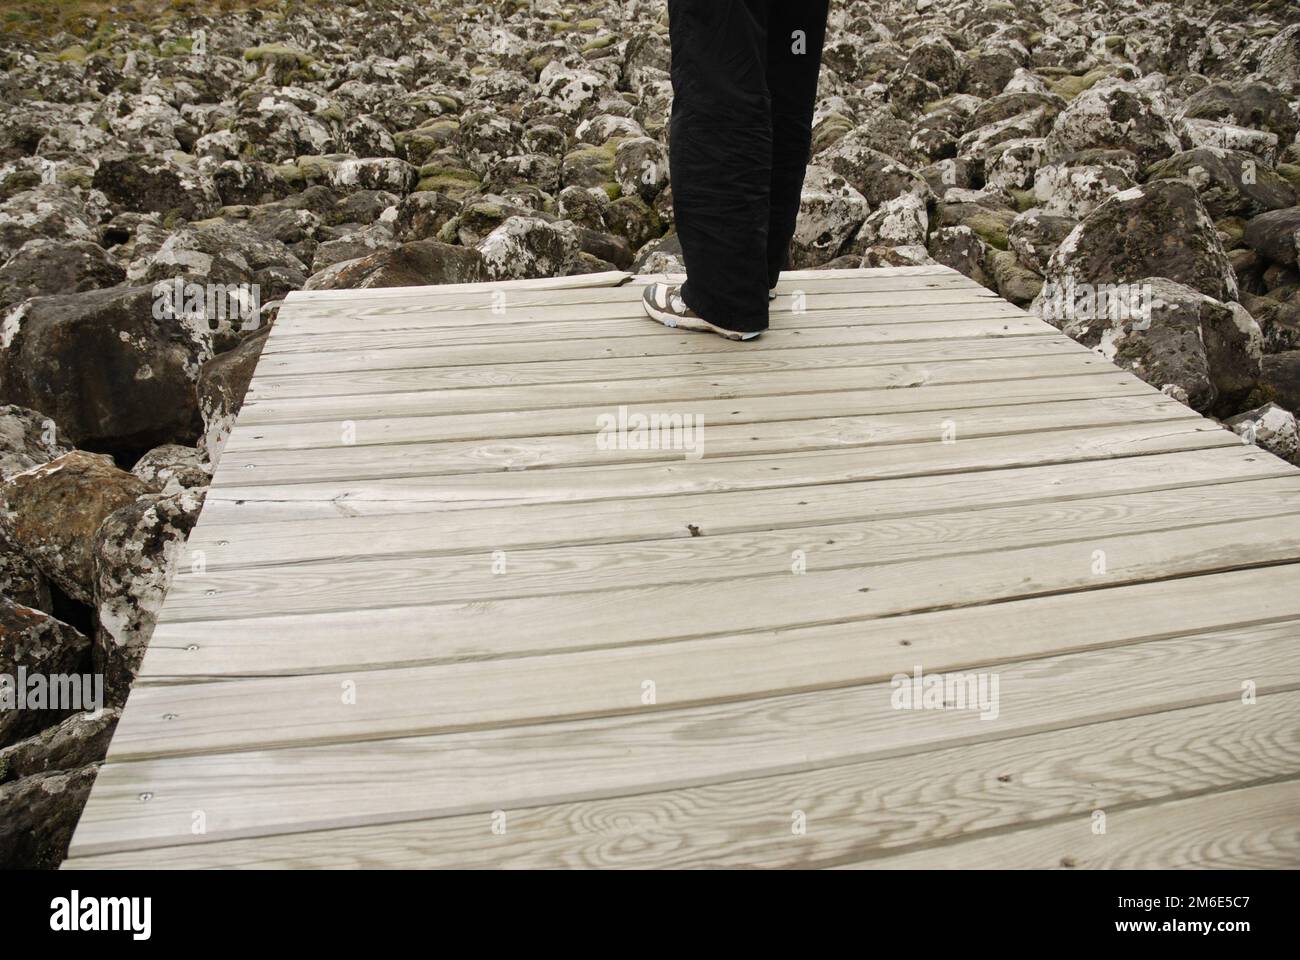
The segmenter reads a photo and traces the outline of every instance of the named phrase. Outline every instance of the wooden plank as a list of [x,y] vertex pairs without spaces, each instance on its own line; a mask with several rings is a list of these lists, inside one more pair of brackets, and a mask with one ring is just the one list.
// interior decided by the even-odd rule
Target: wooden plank
[[[415,298],[401,301],[341,300],[334,302],[287,302],[276,315],[274,339],[353,332],[447,330],[504,323],[550,323],[561,320],[646,319],[640,304],[642,289],[586,292],[580,297],[512,294],[486,286],[475,294],[451,298]],[[955,303],[1002,304],[1008,311],[1017,309],[961,275],[889,282],[844,280],[790,286],[769,305],[772,315],[842,312],[846,310],[881,317],[909,317],[918,312],[942,313]],[[916,291],[926,291],[927,298],[901,306]],[[892,302],[879,296],[894,290]]]
[[[865,435],[879,443],[894,437],[933,437],[943,430],[935,425],[950,419],[962,435],[975,436],[985,419],[1026,407],[1015,419],[1033,422],[1068,408],[1051,404],[1108,399],[1116,403],[1091,405],[1098,426],[1120,415],[1158,419],[1187,418],[1187,408],[1127,373],[1102,372],[1069,377],[897,389],[848,390],[750,398],[697,399],[669,405],[619,403],[544,409],[380,418],[361,407],[343,421],[264,425],[232,431],[222,458],[236,454],[236,463],[261,451],[277,452],[321,448],[336,452],[343,458],[360,454],[340,447],[404,446],[465,441],[482,445],[509,438],[522,448],[541,446],[555,452],[563,437],[590,457],[600,424],[611,418],[677,416],[679,424],[696,423],[700,455],[724,455],[762,451],[764,442],[775,442],[786,425],[801,424],[804,434],[794,435],[786,451],[803,448],[817,432],[838,428],[843,444]],[[618,450],[596,450],[598,462],[616,462]],[[740,432],[728,428],[745,425],[763,425],[761,429]],[[758,447],[745,445],[740,436],[747,433]],[[680,458],[681,450],[659,452]],[[964,410],[985,410],[971,417]],[[926,424],[918,435],[914,423]],[[626,451],[636,456],[649,451]]]
[[[813,570],[841,569],[948,555],[983,553],[1028,546],[1204,525],[1224,516],[1238,521],[1300,512],[1300,476],[1287,478],[950,513],[930,513],[908,517],[649,541],[574,545],[559,540],[554,546],[467,557],[462,553],[394,558],[362,557],[367,542],[361,537],[354,546],[338,545],[348,558],[321,563],[288,563],[249,574],[249,566],[176,572],[167,595],[166,622],[276,615],[585,591],[623,583],[677,583],[759,576],[789,569],[796,554]],[[496,555],[506,564],[504,574],[493,561]],[[425,531],[436,538],[436,526]]]
[[[1198,606],[1185,616],[1164,617],[1148,603],[1149,591],[1122,600],[1149,619],[1095,629],[1086,614],[1080,624],[1031,634],[1018,629],[1009,616],[1023,609],[1035,618],[1086,610],[1077,595],[1052,603],[1025,601],[997,604],[970,619],[1002,627],[1003,632],[982,642],[965,631],[934,644],[918,642],[937,626],[963,621],[961,617],[926,615],[789,630],[775,643],[772,630],[632,648],[599,649],[529,658],[367,670],[362,662],[349,663],[344,673],[255,678],[261,663],[259,637],[246,638],[240,650],[244,669],[224,673],[246,679],[175,683],[176,676],[159,673],[181,657],[154,657],[148,665],[150,680],[132,692],[139,706],[118,726],[112,757],[122,759],[351,740],[369,740],[648,712],[642,697],[645,680],[655,682],[656,710],[879,682],[923,663],[931,673],[1118,645],[1154,632],[1177,632],[1261,617],[1259,609],[1231,603],[1237,618]],[[1270,617],[1297,617],[1295,598],[1283,597],[1267,609]],[[346,682],[357,702],[343,704],[340,692]],[[1236,578],[1235,582],[1259,583],[1269,578]],[[1165,593],[1186,598],[1187,586]],[[1105,594],[1092,597],[1094,605],[1113,599]]]
[[646,322],[647,334],[606,340],[588,339],[530,342],[473,343],[266,356],[258,364],[258,375],[263,377],[326,373],[353,370],[372,370],[493,363],[525,363],[543,361],[664,356],[747,351],[760,352],[791,347],[822,346],[849,346],[979,337],[995,338],[1056,335],[1056,329],[1036,318],[1023,316],[982,319],[800,329],[796,326],[769,329],[760,339],[741,343],[710,335],[676,331]]
[[[930,609],[953,608],[1300,559],[1300,516],[1288,515],[1266,520],[1252,520],[1001,551],[975,561],[970,555],[921,559],[863,568],[815,570],[796,576],[794,557],[770,574],[739,579],[612,587],[589,592],[401,605],[281,616],[159,623],[151,647],[159,650],[153,670],[168,674],[179,672],[161,662],[167,658],[189,662],[189,672],[207,675],[282,674],[548,654],[579,649],[609,648],[815,624],[870,620]],[[363,634],[369,639],[360,651],[355,639]]]
[[[115,851],[473,813],[675,789],[954,747],[1240,698],[1242,680],[1252,680],[1261,694],[1300,687],[1300,662],[1293,654],[1300,624],[1247,628],[1002,665],[996,670],[1006,699],[996,714],[970,709],[894,710],[894,685],[885,683],[638,715],[424,737],[125,762],[105,763],[71,843],[72,857]],[[192,833],[196,812],[202,812],[207,831],[199,838]]]
[[863,861],[848,866],[853,869],[979,869],[995,864],[1002,869],[1294,869],[1300,866],[1300,780],[1293,780],[1102,812],[1106,814],[1104,834],[1093,829],[1093,813],[1080,813],[1067,820]]
[[365,288],[363,293],[355,289],[301,290],[291,292],[286,299],[288,303],[321,302],[340,299],[355,301],[360,294],[367,300],[413,298],[425,299],[453,297],[488,286],[494,289],[514,291],[572,291],[589,289],[618,287],[633,280],[633,276],[620,270],[568,276],[430,285]]
[[[266,357],[309,352],[337,352],[388,349],[404,349],[496,343],[513,344],[567,340],[601,340],[641,336],[663,328],[647,317],[638,303],[600,311],[522,309],[499,316],[483,310],[476,316],[484,322],[437,328],[382,329],[365,320],[363,328],[337,332],[286,333],[280,327],[269,337],[263,352]],[[811,308],[803,312],[773,311],[772,320],[775,329],[795,328],[807,330],[865,326],[900,327],[899,335],[915,326],[942,322],[1004,319],[1023,320],[1027,314],[1001,300],[973,296],[963,292],[923,298],[931,306],[884,312],[854,308],[832,309]],[[613,316],[586,316],[600,312]]]
[[[418,475],[423,477],[549,470],[565,468],[661,463],[693,465],[730,458],[861,448],[893,447],[902,444],[939,445],[946,431],[957,431],[966,439],[1021,435],[1032,445],[1034,433],[1068,428],[1198,423],[1178,401],[1158,395],[1125,396],[1126,386],[1117,386],[1115,396],[1092,399],[1070,399],[1013,406],[945,408],[879,416],[845,416],[716,425],[681,441],[684,445],[672,450],[613,445],[601,448],[597,429],[577,435],[397,443],[374,445],[349,444],[301,449],[234,450],[225,453],[213,479],[232,491],[245,484],[292,483],[307,477],[313,482],[373,480]],[[342,424],[339,434],[363,426]]]
[[[449,510],[436,501],[391,504],[395,513],[342,515],[326,503],[315,515],[276,504],[227,504],[231,514],[262,509],[251,523],[225,522],[210,502],[188,540],[191,550],[201,553],[205,571],[366,556],[412,557],[526,548],[561,543],[573,545],[690,538],[694,527],[703,537],[869,519],[882,526],[904,519],[1019,505],[1034,505],[1050,514],[1053,502],[1126,493],[1153,493],[1212,483],[1226,485],[1253,479],[1300,477],[1300,470],[1248,447],[1238,445],[1213,449],[1000,470],[994,477],[961,473],[761,490]],[[420,506],[433,517],[413,513]]]
[[[69,860],[63,869],[182,868],[643,868],[737,867],[812,868],[859,860],[865,855],[990,832],[1015,825],[1090,818],[1096,808],[1130,824],[1128,809],[1137,804],[1294,775],[1300,768],[1300,692],[1266,695],[1249,709],[1231,701],[911,755],[804,770],[791,774],[614,798],[506,811],[506,833],[492,832],[493,817],[480,814],[159,848]],[[800,834],[791,829],[796,812],[804,814],[806,829]],[[1000,864],[1000,850],[994,850],[981,866]],[[1065,853],[1079,867],[1093,863]],[[1159,750],[1134,745],[1159,744]]]
[[860,449],[789,453],[657,463],[629,463],[519,471],[316,481],[297,473],[284,482],[248,469],[246,484],[236,484],[228,477],[233,467],[224,460],[204,507],[224,501],[329,501],[341,515],[361,500],[400,500],[405,506],[421,500],[437,500],[443,508],[625,498],[764,488],[971,471],[1239,445],[1241,438],[1202,418],[1191,417],[1186,420],[1099,427],[1071,428],[1059,427],[1038,433],[961,439],[954,443],[904,443],[874,447],[867,458]]
[[1063,335],[875,344],[869,351],[847,351],[837,347],[798,347],[756,352],[733,351],[656,357],[650,370],[642,357],[505,364],[488,363],[446,367],[437,365],[395,370],[361,371],[278,377],[255,375],[250,384],[245,407],[262,399],[335,396],[443,389],[637,380],[652,376],[662,379],[684,376],[753,375],[771,372],[904,365],[915,368],[926,364],[1020,357],[1048,357],[1066,354],[1094,358],[1098,355]]
[[233,440],[242,440],[247,427],[276,423],[305,423],[356,418],[360,409],[370,418],[521,411],[575,407],[767,396],[791,396],[857,389],[908,391],[959,384],[969,385],[1042,378],[1063,378],[1115,371],[1099,356],[1071,354],[1001,359],[997,358],[919,365],[831,367],[811,375],[807,370],[749,374],[722,373],[709,376],[654,377],[615,381],[608,380],[563,384],[508,385],[353,395],[346,397],[318,397],[254,400],[244,404]]

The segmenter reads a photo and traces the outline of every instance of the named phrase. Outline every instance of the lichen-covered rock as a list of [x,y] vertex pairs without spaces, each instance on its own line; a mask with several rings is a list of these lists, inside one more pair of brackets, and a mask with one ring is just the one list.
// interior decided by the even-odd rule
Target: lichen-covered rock
[[1014,251],[988,250],[985,261],[985,271],[992,277],[996,290],[1004,299],[1021,306],[1029,304],[1038,296],[1043,285],[1042,277],[1022,264]]
[[42,185],[21,192],[0,203],[0,264],[7,260],[32,239],[43,238],[59,241],[80,241],[93,243],[99,240],[94,221],[74,192],[58,185]]
[[1062,242],[1047,264],[1045,278],[1060,288],[1067,285],[1131,282],[1147,277],[1165,277],[1191,287],[1219,301],[1238,297],[1237,283],[1213,222],[1192,185],[1182,180],[1159,180],[1115,194],[1090,213]]
[[149,491],[146,483],[115,466],[110,456],[74,451],[6,479],[0,486],[0,524],[14,544],[38,565],[42,572],[76,600],[91,602],[93,578],[91,543],[100,525],[108,514]]
[[856,133],[851,133],[815,156],[815,164],[837,174],[864,197],[872,208],[903,194],[912,194],[922,199],[928,199],[931,191],[925,179],[911,168],[890,156],[874,148]]
[[95,642],[96,668],[103,674],[107,702],[121,706],[142,660],[173,572],[185,557],[185,542],[198,516],[206,490],[185,490],[172,494],[146,494],[110,514],[99,527],[93,542],[94,576],[94,601],[98,624]]
[[381,250],[361,258],[337,263],[314,275],[307,282],[306,289],[361,289],[381,287],[431,285],[435,284],[479,282],[486,278],[481,253],[475,249],[429,240],[418,240]]
[[211,467],[204,452],[195,447],[172,444],[166,444],[150,450],[139,459],[132,468],[131,472],[146,483],[154,491],[169,495],[183,491],[207,486],[211,478]]
[[1188,119],[1221,121],[1231,125],[1269,131],[1276,135],[1283,144],[1293,141],[1300,130],[1300,115],[1276,87],[1268,83],[1253,81],[1220,81],[1207,86],[1189,96],[1179,114]]
[[1143,277],[1121,285],[1097,285],[1048,282],[1034,304],[1034,310],[1072,337],[1160,389],[1171,388],[1195,410],[1210,411],[1229,409],[1249,395],[1261,378],[1262,338],[1258,325],[1239,304],[1220,302],[1184,285],[1161,277]]
[[1286,265],[1295,265],[1300,254],[1300,205],[1264,213],[1250,220],[1246,225],[1243,239],[1246,245],[1273,262]]
[[864,222],[870,211],[868,201],[840,176],[823,167],[811,164],[807,169],[802,191],[799,215],[791,248],[790,264],[793,269],[812,267],[833,259],[844,244]]
[[330,170],[328,181],[331,187],[342,192],[371,190],[386,191],[402,194],[412,191],[419,180],[419,171],[414,166],[396,157],[385,156],[343,160]]
[[0,785],[30,777],[55,771],[76,769],[103,760],[121,712],[118,708],[105,707],[97,713],[81,711],[27,738],[0,749]]
[[81,768],[34,774],[11,783],[0,784],[0,869],[53,869],[62,861],[97,773],[98,765],[92,764]]
[[637,195],[649,203],[669,182],[669,161],[667,147],[648,137],[635,137],[620,141],[615,151],[614,170],[615,178],[624,196]]
[[393,225],[393,232],[399,242],[418,240],[435,239],[444,226],[459,213],[461,205],[443,193],[435,191],[417,191],[407,195],[399,202]]
[[1044,164],[1035,171],[1033,186],[1035,199],[1046,213],[1076,219],[1084,218],[1106,199],[1135,186],[1136,159],[1125,151],[1084,151],[1062,157],[1053,162]]
[[967,225],[941,227],[930,234],[927,247],[930,257],[937,263],[953,268],[980,284],[989,285],[989,280],[983,268],[987,247],[977,234]]
[[[72,712],[67,705],[47,700],[49,686],[57,675],[65,676],[81,673],[89,648],[89,640],[75,628],[47,614],[0,594],[0,746],[5,746],[57,723]],[[30,687],[20,691],[18,685],[32,677],[43,680],[44,693],[39,694],[40,699],[28,698]],[[96,704],[85,704],[93,710]]]
[[1022,265],[1040,275],[1045,273],[1048,261],[1059,246],[1078,224],[1072,217],[1054,215],[1035,208],[1016,216],[1007,229],[1007,239],[1009,247],[1016,255]]
[[0,406],[0,482],[14,475],[69,452],[71,447],[60,441],[58,428],[54,420],[37,411],[15,405]]
[[1300,348],[1264,356],[1261,363],[1260,384],[1264,394],[1290,411],[1300,411]]
[[1056,118],[1048,135],[1047,149],[1053,157],[1089,148],[1109,148],[1130,150],[1145,165],[1166,158],[1181,149],[1180,140],[1171,122],[1161,111],[1159,104],[1148,94],[1133,84],[1116,77],[1099,82],[1075,98]]
[[1212,147],[1246,153],[1254,156],[1262,166],[1272,167],[1278,162],[1279,142],[1276,133],[1235,125],[1220,121],[1190,119],[1183,122],[1184,137],[1192,147]]
[[218,355],[204,365],[196,387],[196,396],[204,427],[198,446],[210,466],[215,469],[243,401],[269,331],[265,329],[243,340],[237,347]]
[[928,211],[925,202],[912,193],[904,193],[885,202],[867,217],[854,239],[854,249],[860,249],[880,245],[893,247],[898,246],[925,246],[929,227]]
[[211,330],[182,316],[168,316],[152,287],[125,287],[75,294],[33,298],[10,310],[0,325],[0,401],[41,410],[53,418],[72,443],[93,449],[139,451],[166,442],[190,442],[198,436],[199,423],[193,390],[202,362],[211,356]]
[[572,224],[564,221],[549,222],[535,217],[514,216],[507,219],[478,244],[477,249],[481,256],[486,277],[495,280],[564,275],[575,260],[579,249],[578,232]]
[[38,238],[29,241],[16,251],[0,268],[0,312],[30,297],[60,293],[72,293],[114,286],[125,279],[125,270],[103,247],[85,240],[59,240],[47,238]]
[[202,219],[215,213],[221,207],[221,198],[211,177],[201,172],[196,165],[187,166],[170,157],[156,154],[123,154],[105,156],[99,162],[92,181],[94,188],[102,192],[114,206],[115,211],[152,212],[167,218]]
[[1251,154],[1212,147],[1198,147],[1175,155],[1154,165],[1148,172],[1149,179],[1184,178],[1194,185],[1211,216],[1216,219],[1233,216],[1250,217],[1272,210],[1293,206],[1296,202],[1296,189],[1273,170],[1264,166]]
[[1223,423],[1248,442],[1256,444],[1284,460],[1291,462],[1300,462],[1300,426],[1294,413],[1274,403],[1270,402],[1227,419]]

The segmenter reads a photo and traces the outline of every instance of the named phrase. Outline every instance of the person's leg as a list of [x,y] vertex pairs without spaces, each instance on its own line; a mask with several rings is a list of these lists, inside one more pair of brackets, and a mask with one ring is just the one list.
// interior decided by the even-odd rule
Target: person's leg
[[670,170],[676,227],[688,276],[681,292],[686,305],[711,324],[735,331],[758,331],[767,327],[767,239],[772,139],[766,64],[767,0],[669,0],[674,99],[670,130]]
[[828,13],[829,0],[801,0],[797,3],[773,2],[768,19],[767,81],[770,92],[773,136],[767,257],[768,285],[775,288],[781,270],[788,266],[789,246],[794,234],[803,182],[811,148],[813,115]]

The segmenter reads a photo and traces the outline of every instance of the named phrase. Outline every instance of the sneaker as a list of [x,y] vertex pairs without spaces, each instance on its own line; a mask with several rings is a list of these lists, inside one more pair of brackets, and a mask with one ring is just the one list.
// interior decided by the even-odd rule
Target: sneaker
[[769,290],[768,295],[769,301],[774,301],[777,297],[777,293],[774,288]]
[[643,307],[651,318],[669,327],[717,334],[728,339],[742,341],[757,338],[763,331],[734,331],[714,325],[695,314],[683,301],[680,294],[680,286],[660,281],[647,285],[643,295]]

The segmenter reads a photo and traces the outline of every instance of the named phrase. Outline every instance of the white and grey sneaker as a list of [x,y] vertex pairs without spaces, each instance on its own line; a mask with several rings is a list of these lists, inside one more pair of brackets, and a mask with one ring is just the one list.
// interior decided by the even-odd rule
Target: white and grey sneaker
[[757,338],[763,331],[736,331],[717,326],[696,315],[685,303],[680,294],[680,286],[663,282],[656,282],[646,286],[643,296],[643,307],[651,318],[669,327],[717,334],[728,339],[742,341]]

